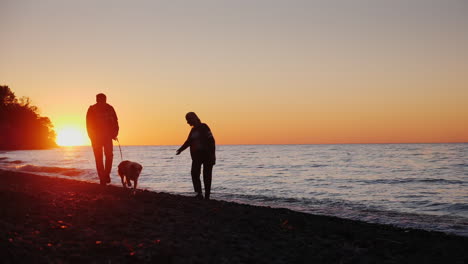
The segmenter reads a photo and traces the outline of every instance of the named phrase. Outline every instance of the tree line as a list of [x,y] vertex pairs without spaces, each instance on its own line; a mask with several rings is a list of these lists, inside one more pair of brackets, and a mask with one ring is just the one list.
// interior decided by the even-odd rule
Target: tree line
[[17,98],[12,90],[7,86],[0,85],[0,149],[5,150],[38,149],[44,149],[57,147],[55,142],[56,136],[52,123],[48,117],[43,117],[38,114],[38,108],[31,104],[31,100],[27,97]]

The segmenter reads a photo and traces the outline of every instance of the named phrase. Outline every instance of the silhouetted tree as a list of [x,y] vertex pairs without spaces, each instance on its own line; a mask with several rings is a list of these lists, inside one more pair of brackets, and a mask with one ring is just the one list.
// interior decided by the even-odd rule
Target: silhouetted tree
[[23,97],[18,100],[12,90],[7,86],[0,86],[0,149],[16,150],[19,149],[42,149],[56,147],[55,139],[56,135],[51,122],[48,117],[41,117],[38,113],[38,108],[32,105],[30,99],[27,97]]

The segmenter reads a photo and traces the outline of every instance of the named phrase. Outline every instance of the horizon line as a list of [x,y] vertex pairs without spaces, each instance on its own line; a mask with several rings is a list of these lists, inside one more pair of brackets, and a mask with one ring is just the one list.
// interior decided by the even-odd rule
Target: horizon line
[[[468,141],[464,142],[400,142],[366,143],[265,143],[255,144],[251,143],[229,144],[216,144],[216,146],[240,146],[269,145],[379,145],[377,144],[386,145],[411,144],[468,144]],[[120,146],[180,146],[180,144],[120,144]],[[91,146],[90,144],[88,145],[61,146],[59,144],[58,147],[76,147]]]

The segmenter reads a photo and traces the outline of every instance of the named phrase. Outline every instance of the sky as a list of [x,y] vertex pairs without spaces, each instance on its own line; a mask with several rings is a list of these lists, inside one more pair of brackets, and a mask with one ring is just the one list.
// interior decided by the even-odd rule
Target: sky
[[27,96],[40,110],[41,115],[50,118],[59,135],[68,127],[76,127],[86,140],[85,117],[88,107],[95,103],[95,94],[103,92],[118,113],[120,127],[119,140],[122,145],[178,145],[184,142],[190,129],[183,117],[192,110],[211,128],[218,144],[316,144],[468,142],[468,1],[464,0],[303,0],[203,0],[171,1],[145,0],[0,0],[0,84],[9,86],[18,97]]

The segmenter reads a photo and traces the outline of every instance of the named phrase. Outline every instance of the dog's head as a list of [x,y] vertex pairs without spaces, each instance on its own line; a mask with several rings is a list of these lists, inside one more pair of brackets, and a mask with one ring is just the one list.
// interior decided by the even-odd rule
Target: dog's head
[[130,166],[129,166],[131,170],[137,173],[137,175],[140,175],[141,172],[143,167],[139,163],[133,162],[131,162]]
[[118,172],[120,176],[123,176],[124,175],[132,179],[135,178],[137,178],[140,174],[142,170],[143,167],[139,163],[126,160],[124,161],[122,161],[118,166]]

